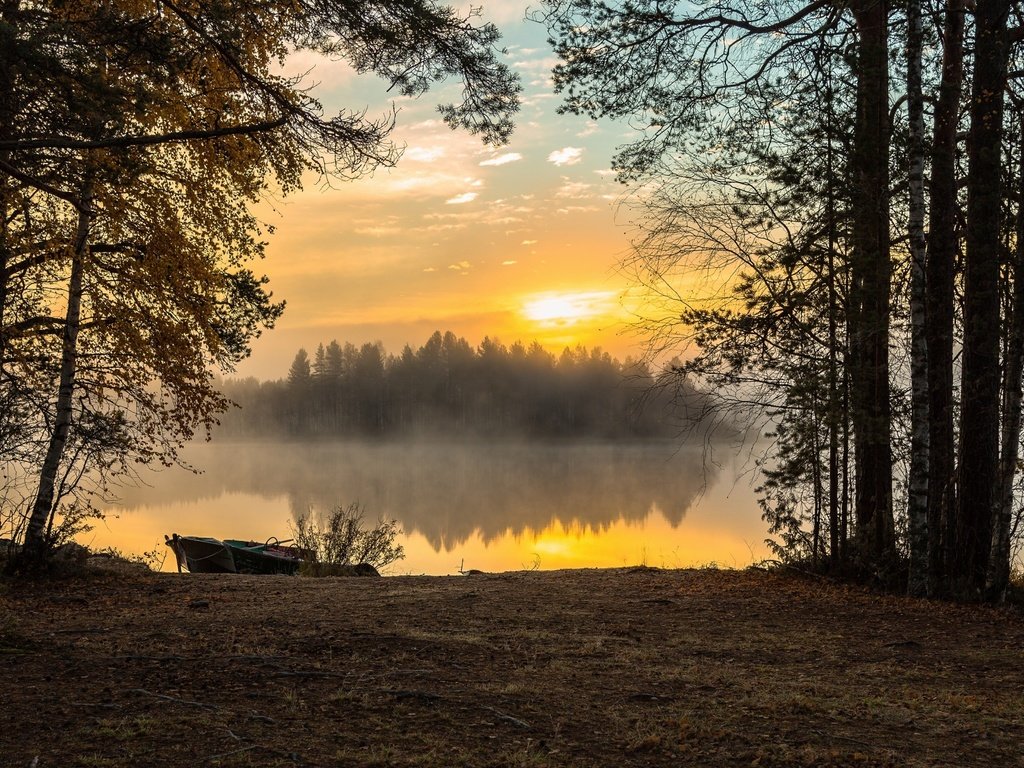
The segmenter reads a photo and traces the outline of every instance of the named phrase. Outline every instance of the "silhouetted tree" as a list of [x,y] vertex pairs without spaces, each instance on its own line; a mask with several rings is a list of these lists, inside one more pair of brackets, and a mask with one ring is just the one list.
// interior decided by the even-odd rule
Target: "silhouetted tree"
[[[4,393],[21,397],[31,390],[40,407],[33,425],[39,447],[18,460],[38,461],[38,488],[25,529],[26,559],[41,556],[60,497],[73,455],[92,457],[99,471],[121,473],[135,461],[172,460],[177,446],[198,428],[208,427],[226,403],[210,385],[210,366],[228,369],[248,352],[248,341],[280,313],[259,279],[243,266],[263,250],[249,207],[270,177],[287,193],[297,187],[305,170],[351,176],[397,158],[387,138],[391,120],[369,121],[359,112],[328,118],[300,80],[273,74],[275,63],[289,50],[306,49],[382,76],[402,94],[415,95],[449,74],[464,80],[463,102],[441,107],[445,121],[496,142],[507,140],[520,88],[495,53],[496,30],[427,0],[401,6],[375,2],[213,2],[200,8],[169,1],[151,5],[106,0],[79,4],[13,2],[0,3],[0,353]],[[63,316],[52,317],[49,298],[60,293]]]
[[[221,434],[228,436],[270,436],[281,434],[310,437],[344,437],[358,435],[405,434],[426,430],[449,435],[500,435],[546,437],[639,437],[675,434],[675,419],[665,388],[658,388],[651,370],[642,362],[628,361],[625,366],[599,349],[565,349],[558,361],[536,342],[527,349],[517,342],[511,349],[488,337],[475,349],[464,339],[449,333],[435,333],[416,352],[407,344],[399,356],[387,355],[380,344],[337,347],[356,351],[344,377],[331,387],[331,398],[349,404],[351,416],[344,424],[334,423],[323,413],[331,404],[308,395],[318,385],[304,350],[298,352],[285,381],[256,384],[250,380],[223,382],[224,393],[243,407],[224,416]],[[690,386],[684,399],[686,407],[700,412],[704,394]]]
[[[911,592],[995,598],[1005,590],[1010,554],[1011,509],[1020,436],[1021,337],[1017,307],[1016,242],[1021,199],[1003,186],[1002,169],[1016,166],[1019,136],[1008,138],[1003,103],[1013,45],[1024,39],[1020,27],[1007,31],[1009,0],[899,4],[880,2],[710,3],[667,7],[653,0],[548,0],[546,18],[560,62],[553,72],[567,112],[638,119],[643,134],[613,160],[622,180],[643,185],[636,263],[639,280],[671,310],[646,322],[661,352],[682,321],[681,338],[694,346],[678,372],[728,384],[736,407],[767,406],[772,415],[777,452],[764,477],[765,513],[788,553],[819,564],[825,525],[832,567],[854,554],[864,576],[896,584],[908,572]],[[719,306],[693,299],[694,273],[725,269],[706,254],[728,257],[732,282]],[[898,540],[892,488],[903,475],[904,458],[909,458],[906,504],[909,539]],[[855,552],[845,547],[847,497],[854,501]],[[959,391],[954,377],[957,321],[963,324],[963,351]],[[967,136],[967,178],[958,178],[958,141]],[[899,63],[906,62],[906,98],[891,86]],[[969,101],[961,91],[966,72],[973,77]],[[933,103],[934,131],[929,143],[926,117]],[[909,350],[900,331],[909,313]],[[828,454],[827,493],[820,463]],[[960,443],[954,452],[954,423],[958,418]],[[852,448],[854,478],[845,474]],[[929,66],[941,55],[941,72]]]
[[972,595],[982,592],[989,563],[998,479],[999,439],[1000,342],[1001,334],[999,291],[1002,219],[1002,152],[1004,97],[1007,80],[1008,44],[1006,26],[1010,3],[1006,0],[978,0],[974,9],[975,33],[970,133],[963,320],[964,331],[960,421],[960,438],[954,555],[950,563],[950,582],[958,593]]

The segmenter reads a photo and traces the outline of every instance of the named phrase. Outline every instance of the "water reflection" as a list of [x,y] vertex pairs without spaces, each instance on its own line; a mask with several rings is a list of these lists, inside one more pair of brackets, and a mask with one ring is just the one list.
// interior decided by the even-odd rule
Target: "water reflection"
[[[148,528],[163,525],[154,535],[174,529],[182,533],[222,536],[282,535],[290,518],[358,501],[371,517],[397,518],[406,534],[407,557],[400,569],[436,573],[457,570],[462,554],[467,566],[489,569],[526,567],[538,559],[542,567],[622,565],[621,558],[662,560],[651,565],[689,565],[716,560],[742,565],[755,555],[743,542],[760,539],[760,524],[749,490],[721,480],[722,468],[710,463],[702,449],[680,449],[676,443],[458,443],[408,441],[383,443],[236,443],[192,446],[186,458],[205,471],[200,476],[173,470],[153,476],[151,487],[124,489],[120,505],[125,514],[108,528],[144,537]],[[705,519],[701,525],[680,526],[698,499]],[[723,533],[728,542],[728,554],[721,554]]]

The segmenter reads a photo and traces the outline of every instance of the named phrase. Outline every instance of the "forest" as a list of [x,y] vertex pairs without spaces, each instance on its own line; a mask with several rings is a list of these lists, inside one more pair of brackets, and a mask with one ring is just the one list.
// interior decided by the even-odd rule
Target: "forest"
[[[239,407],[226,411],[216,432],[219,437],[279,437],[310,438],[429,434],[450,436],[585,437],[611,438],[673,436],[701,416],[707,398],[693,387],[663,386],[645,363],[628,358],[622,363],[600,349],[566,348],[557,358],[537,343],[505,345],[486,336],[476,349],[453,332],[436,332],[415,351],[407,344],[398,356],[387,353],[381,344],[321,343],[311,358],[304,348],[298,351],[285,379],[263,382],[252,379],[226,379],[220,390]],[[731,431],[707,415],[706,429],[723,435]]]
[[[643,302],[634,329],[648,338],[647,363],[661,384],[708,393],[702,406],[738,424],[769,424],[772,444],[760,462],[762,511],[782,561],[912,594],[997,601],[1006,596],[1024,529],[1020,487],[1021,383],[1024,359],[1024,10],[1009,0],[887,0],[667,3],[660,0],[542,0],[529,17],[545,27],[555,58],[550,80],[562,112],[629,126],[611,166],[624,186],[635,246],[625,265]],[[282,77],[276,67],[298,50],[377,76],[388,90],[413,98],[448,77],[459,97],[438,107],[443,122],[495,146],[509,142],[523,89],[490,23],[429,0],[403,4],[373,0],[42,3],[7,1],[0,5],[0,450],[5,475],[0,520],[38,561],[59,538],[60,520],[90,506],[109,481],[176,461],[181,445],[210,431],[230,402],[215,384],[249,354],[251,340],[274,325],[284,309],[256,270],[272,228],[252,212],[270,187],[283,197],[309,182],[351,179],[398,162],[392,118],[369,119],[358,107],[327,115],[304,76]],[[498,376],[487,396],[430,371],[433,392],[415,404],[396,402],[418,357],[358,349],[360,390],[336,388],[337,399],[314,416],[269,405],[261,427],[288,431],[417,429],[428,413],[489,431],[524,415],[531,431],[558,434],[576,424],[595,425],[593,393],[573,403],[537,405],[573,378],[599,377],[597,363],[536,361],[539,370],[565,370],[517,405]],[[287,383],[266,388],[300,387],[301,364]],[[228,414],[225,429],[243,428]]]
[[678,5],[655,1],[547,0],[544,16],[558,59],[553,78],[565,112],[631,121],[640,135],[620,147],[612,165],[634,194],[628,202],[637,230],[629,267],[649,298],[641,323],[655,353],[671,350],[686,360],[678,375],[696,379],[736,414],[771,418],[775,443],[763,466],[760,504],[782,560],[915,594],[998,600],[1005,595],[1021,532],[1020,476],[1021,380],[1024,337],[1024,93],[1021,89],[1024,13],[1010,0],[725,2]]
[[[550,49],[518,73],[524,58],[473,5],[435,0],[0,0],[0,553],[6,561],[0,583],[0,761],[7,765],[570,766],[999,766],[1020,764],[1024,738],[1021,598],[1024,531],[1024,4],[1013,0],[541,0],[487,3],[542,26]],[[633,436],[706,437],[709,425],[731,425],[753,472],[773,559],[742,570],[622,562],[622,567],[488,573],[453,562],[451,576],[398,575],[374,579],[159,573],[116,556],[60,565],[60,548],[97,517],[112,488],[184,462],[184,447],[215,434],[272,436],[286,451],[290,437],[446,433]],[[439,331],[417,349],[333,343],[299,352],[279,382],[229,378],[285,309],[260,267],[275,225],[258,211],[303,189],[368,177],[399,162],[403,148],[391,135],[401,108],[370,112],[360,88],[409,101],[447,82],[434,122],[503,147],[517,125],[550,136],[534,110],[547,104],[581,136],[596,124],[618,137],[609,167],[623,187],[615,224],[628,220],[632,241],[623,262],[644,357],[619,363],[598,350],[571,349],[555,357],[536,345],[471,343]],[[360,83],[327,110],[309,61]],[[494,206],[493,186],[461,190],[438,204]],[[701,484],[680,480],[681,522]],[[386,300],[402,301],[398,262],[379,260],[394,275]],[[371,179],[381,211],[392,201],[381,173]],[[236,520],[219,508],[209,522],[243,526],[256,500]],[[348,312],[346,296],[332,284],[322,294]],[[301,471],[328,477],[331,467],[308,460]],[[549,180],[574,181],[554,159]],[[418,470],[444,475],[443,456]],[[510,498],[516,490],[491,481],[489,490]],[[453,495],[440,476],[441,512]]]
[[43,569],[50,553],[95,511],[111,482],[134,477],[147,466],[171,466],[188,440],[207,434],[229,402],[214,386],[214,372],[229,372],[249,354],[251,341],[280,317],[284,304],[271,296],[265,276],[256,271],[271,229],[253,210],[268,193],[282,199],[307,183],[350,180],[396,162],[402,149],[390,139],[394,118],[369,116],[357,106],[330,113],[312,93],[309,75],[286,76],[280,71],[286,56],[304,54],[377,77],[383,88],[413,99],[447,78],[458,83],[454,100],[437,106],[443,123],[499,146],[509,139],[521,89],[518,78],[501,59],[496,26],[431,0],[411,4],[338,0],[177,2],[30,2],[6,0],[0,4],[0,467],[0,534],[22,546],[14,570]]

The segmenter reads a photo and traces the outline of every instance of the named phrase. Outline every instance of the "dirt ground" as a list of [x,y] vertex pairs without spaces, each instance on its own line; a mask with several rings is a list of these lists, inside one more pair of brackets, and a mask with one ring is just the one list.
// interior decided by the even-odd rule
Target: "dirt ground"
[[92,575],[48,583],[0,583],[0,766],[490,766],[1024,766],[1024,621],[1018,610],[969,607],[878,596],[825,583],[760,572],[636,568],[462,576],[325,579],[133,573]]

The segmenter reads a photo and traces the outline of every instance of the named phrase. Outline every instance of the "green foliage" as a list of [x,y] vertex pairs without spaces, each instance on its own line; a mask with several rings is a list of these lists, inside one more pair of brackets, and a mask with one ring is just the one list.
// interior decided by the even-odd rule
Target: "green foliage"
[[364,511],[356,502],[346,507],[338,507],[328,514],[319,524],[311,513],[299,518],[292,529],[295,545],[306,557],[300,573],[312,576],[328,576],[338,574],[346,567],[366,564],[381,569],[405,557],[403,546],[395,540],[402,533],[395,520],[380,520],[372,527],[364,526]]

